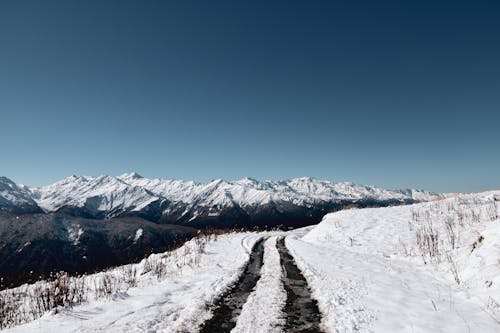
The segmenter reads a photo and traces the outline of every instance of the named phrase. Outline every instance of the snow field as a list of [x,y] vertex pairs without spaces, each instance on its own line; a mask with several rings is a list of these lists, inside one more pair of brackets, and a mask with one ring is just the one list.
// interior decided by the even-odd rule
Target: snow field
[[[496,201],[500,192],[487,192],[473,195],[462,195],[434,202],[398,207],[347,210],[329,214],[319,224],[303,237],[288,237],[286,243],[308,282],[323,314],[323,327],[328,332],[500,332],[500,264],[500,223]],[[422,247],[418,238],[423,235],[434,242],[435,254],[431,257],[426,246]],[[450,238],[450,227],[455,236]],[[459,277],[457,281],[455,271]]]

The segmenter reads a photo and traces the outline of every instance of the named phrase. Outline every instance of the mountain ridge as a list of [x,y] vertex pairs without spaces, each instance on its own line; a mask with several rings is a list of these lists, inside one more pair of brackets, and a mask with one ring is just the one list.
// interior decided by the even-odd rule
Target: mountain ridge
[[[360,206],[398,204],[425,201],[439,196],[438,194],[416,189],[388,190],[373,186],[360,185],[349,182],[334,182],[308,177],[293,178],[286,180],[269,180],[261,181],[248,177],[232,181],[217,179],[205,183],[192,181],[143,177],[134,172],[115,176],[104,175],[98,176],[71,176],[49,185],[40,187],[19,186],[3,176],[3,183],[10,184],[0,187],[0,200],[9,201],[9,207],[15,206],[16,202],[27,202],[32,212],[39,212],[36,207],[46,213],[62,212],[81,217],[103,219],[124,216],[139,216],[154,222],[206,226],[251,225],[252,216],[264,216],[260,220],[264,219],[265,215],[280,216],[276,221],[271,221],[270,225],[285,221],[288,215],[305,215],[307,221],[311,211],[326,212],[351,204]],[[256,225],[267,225],[263,220]]]

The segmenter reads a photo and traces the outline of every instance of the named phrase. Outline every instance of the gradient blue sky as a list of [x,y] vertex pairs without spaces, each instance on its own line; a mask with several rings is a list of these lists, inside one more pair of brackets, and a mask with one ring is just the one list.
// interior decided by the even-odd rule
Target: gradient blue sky
[[259,179],[278,179],[305,176],[391,187],[415,187],[438,191],[473,191],[500,187],[500,1],[352,1],[38,1],[8,0],[0,1],[0,174],[29,185],[42,185],[73,174],[99,175],[136,171],[148,177],[180,178],[204,181],[216,178],[233,179],[249,176]]

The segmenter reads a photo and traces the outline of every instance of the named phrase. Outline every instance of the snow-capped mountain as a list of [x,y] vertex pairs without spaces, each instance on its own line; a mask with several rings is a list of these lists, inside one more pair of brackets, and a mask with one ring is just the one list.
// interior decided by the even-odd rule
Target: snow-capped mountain
[[156,209],[166,200],[155,195],[144,188],[127,183],[119,178],[108,176],[91,177],[81,176],[72,176],[45,187],[31,189],[34,199],[43,210],[47,212],[52,212],[62,210],[69,212],[72,210],[79,209],[81,215],[100,218],[118,216],[127,213],[147,211],[154,207]]
[[9,179],[5,177],[0,177],[0,211],[6,211],[16,213],[32,213],[41,212],[41,210],[33,199],[30,190],[20,185],[15,184],[14,182]]
[[[188,224],[196,226],[233,226],[237,225],[256,226],[284,224],[292,226],[305,225],[318,219],[326,212],[352,204],[360,206],[405,203],[429,200],[437,195],[419,190],[389,190],[345,182],[337,183],[306,177],[280,181],[260,181],[250,178],[246,178],[234,181],[226,181],[219,179],[204,183],[189,181],[145,178],[136,173],[127,173],[116,177],[110,176],[72,176],[50,185],[37,188],[20,187],[11,182],[8,187],[10,202],[18,202],[27,201],[36,204],[46,212],[62,212],[77,216],[91,218],[109,218],[119,216],[140,216],[155,222],[166,223]],[[9,182],[5,177],[3,182]]]
[[306,177],[282,181],[266,181],[260,182],[251,178],[246,178],[230,182],[219,179],[206,183],[197,183],[189,181],[154,179],[149,179],[142,177],[136,173],[122,175],[117,178],[132,185],[142,187],[173,202],[195,203],[201,206],[230,206],[235,204],[244,207],[264,205],[274,202],[289,202],[296,205],[311,205],[323,202],[369,200],[383,201],[388,200],[426,200],[436,195],[428,192],[416,190],[399,190],[393,191],[370,186],[357,185],[352,183],[334,183]]

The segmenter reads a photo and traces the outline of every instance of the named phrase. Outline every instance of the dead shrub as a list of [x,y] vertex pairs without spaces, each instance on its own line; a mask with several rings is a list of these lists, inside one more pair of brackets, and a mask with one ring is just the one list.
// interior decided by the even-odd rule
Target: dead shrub
[[108,298],[120,290],[119,286],[119,282],[117,278],[113,274],[109,272],[104,272],[100,277],[94,280],[95,288],[95,294],[96,298],[106,297]]
[[461,280],[458,272],[458,268],[451,254],[450,253],[446,253],[446,259],[449,265],[450,272],[452,273],[454,279],[457,284],[460,284]]
[[164,264],[161,258],[152,261],[152,271],[153,273],[156,277],[158,281],[160,281],[164,279],[166,277],[167,273],[167,267],[165,263]]
[[428,222],[416,230],[416,238],[417,244],[420,250],[421,255],[425,264],[427,264],[427,256],[429,259],[429,261],[434,261],[439,262],[439,234],[437,230],[433,226],[431,221],[426,221]]
[[133,287],[137,286],[137,270],[134,265],[124,265],[126,266],[122,266],[120,270],[124,280],[128,287]]
[[457,237],[458,237],[456,229],[454,220],[451,216],[447,216],[445,219],[445,228],[449,243],[450,243],[452,249],[455,249],[457,241]]

